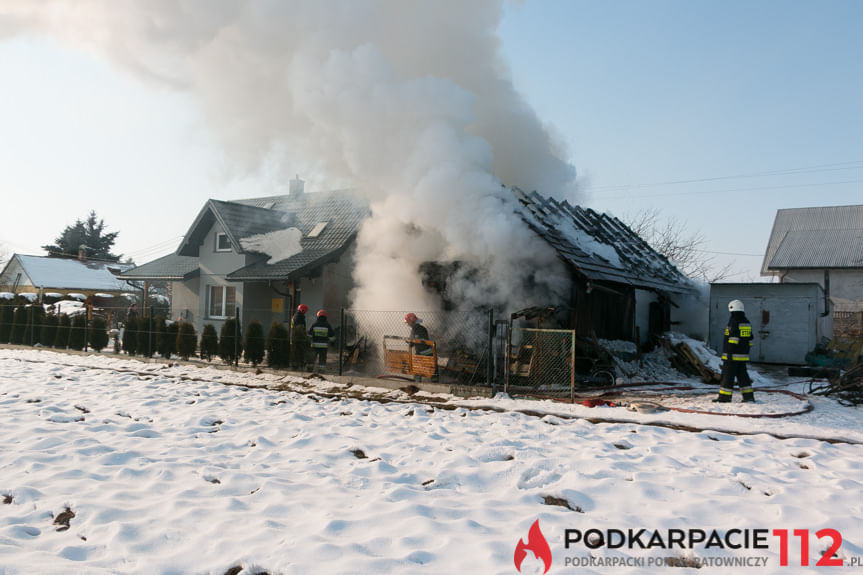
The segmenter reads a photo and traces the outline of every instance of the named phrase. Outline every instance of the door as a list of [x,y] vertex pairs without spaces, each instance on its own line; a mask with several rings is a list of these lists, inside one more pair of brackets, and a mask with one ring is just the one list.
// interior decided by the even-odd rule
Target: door
[[771,363],[796,364],[805,363],[805,355],[814,348],[814,329],[813,304],[811,299],[803,297],[788,297],[784,298],[758,298],[756,315],[747,314],[753,326],[753,341],[752,360]]

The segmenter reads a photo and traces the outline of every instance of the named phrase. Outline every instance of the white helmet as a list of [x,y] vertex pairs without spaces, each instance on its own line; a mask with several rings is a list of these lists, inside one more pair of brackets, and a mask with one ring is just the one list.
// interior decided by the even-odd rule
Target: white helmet
[[729,312],[733,312],[737,311],[744,312],[744,305],[742,301],[738,300],[732,300],[728,305]]

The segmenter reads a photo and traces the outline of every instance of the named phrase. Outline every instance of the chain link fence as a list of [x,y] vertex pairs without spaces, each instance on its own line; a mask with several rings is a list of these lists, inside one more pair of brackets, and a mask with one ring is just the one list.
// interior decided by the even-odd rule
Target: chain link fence
[[575,353],[575,332],[570,330],[535,329],[527,328],[510,328],[509,334],[506,371],[507,375],[505,391],[511,395],[525,395],[572,399],[574,395],[575,379],[574,363]]

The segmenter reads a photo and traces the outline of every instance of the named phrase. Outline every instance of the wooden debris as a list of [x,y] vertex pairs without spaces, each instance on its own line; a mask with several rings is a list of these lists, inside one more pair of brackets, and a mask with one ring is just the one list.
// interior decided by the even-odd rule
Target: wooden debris
[[715,372],[701,361],[695,352],[684,342],[673,345],[667,338],[663,338],[659,340],[665,353],[674,368],[684,373],[700,377],[705,383],[712,384],[718,384],[722,376]]

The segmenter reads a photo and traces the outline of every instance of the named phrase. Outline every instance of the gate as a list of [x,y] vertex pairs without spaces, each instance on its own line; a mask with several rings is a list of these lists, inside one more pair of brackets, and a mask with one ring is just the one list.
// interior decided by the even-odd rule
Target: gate
[[539,397],[568,398],[571,402],[574,398],[575,380],[574,362],[575,356],[575,330],[567,330],[520,328],[512,327],[509,332],[505,365],[505,392],[511,395],[529,395]]

